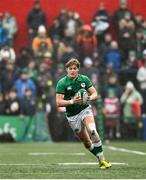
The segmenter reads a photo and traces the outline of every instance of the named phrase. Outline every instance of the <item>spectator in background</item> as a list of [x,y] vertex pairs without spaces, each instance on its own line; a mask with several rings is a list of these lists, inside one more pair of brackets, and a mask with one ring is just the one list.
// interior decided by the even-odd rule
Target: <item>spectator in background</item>
[[11,12],[5,12],[3,19],[3,27],[7,30],[8,34],[8,42],[7,42],[9,46],[13,47],[11,46],[13,46],[13,42],[14,36],[16,33],[18,29],[17,25],[16,18],[9,13]]
[[20,104],[17,92],[18,91],[14,88],[13,88],[9,91],[8,95],[8,99],[6,101],[6,115],[19,115],[20,113]]
[[99,69],[100,72],[103,64],[103,60],[101,56],[101,54],[100,54],[98,49],[96,49],[93,51],[92,58],[93,62],[93,66],[94,66]]
[[108,72],[107,70],[107,75],[105,76],[104,77],[105,82],[101,82],[103,83],[102,89],[103,87],[102,92],[102,96],[103,98],[107,97],[108,93],[108,89],[112,89],[115,93],[116,97],[120,98],[122,93],[122,88],[119,82],[118,76],[110,69],[112,68],[108,66],[107,68]]
[[28,65],[31,60],[32,58],[33,60],[33,53],[29,48],[23,47],[19,50],[19,51],[16,61],[16,65],[22,69]]
[[37,101],[36,96],[33,96],[31,90],[32,89],[26,88],[24,94],[25,95],[21,98],[20,99],[20,106],[21,104],[20,108],[21,106],[20,110],[21,108],[20,112],[21,110],[21,115],[28,116],[33,116],[36,110],[37,106]]
[[8,34],[7,30],[3,27],[3,13],[0,12],[0,48],[8,42]]
[[112,39],[112,35],[110,33],[106,33],[104,36],[104,40],[99,46],[99,51],[101,58],[103,58],[105,53],[106,53],[106,50],[107,52],[110,48]]
[[41,41],[37,49],[35,50],[34,55],[38,65],[39,64],[43,61],[43,60],[46,54],[50,54],[51,57],[51,53],[46,42],[45,41]]
[[[83,58],[87,56],[91,57],[93,52],[97,47],[97,41],[96,37],[93,33],[91,26],[87,24],[86,24],[82,26],[81,25],[81,30],[79,34],[77,36],[76,41],[77,51],[79,55],[80,58],[79,59],[83,60]],[[82,66],[82,63],[81,64]]]
[[56,67],[58,63],[61,63],[61,58],[63,54],[64,54],[66,50],[66,46],[64,42],[60,41],[60,39],[58,35],[57,35],[53,37],[53,41],[52,52],[52,57],[54,64],[54,69]]
[[13,47],[9,47],[8,44],[6,44],[2,46],[0,50],[0,61],[5,61],[3,62],[11,61],[13,64],[16,60],[16,55],[14,50]]
[[83,25],[83,21],[81,20],[80,15],[78,12],[74,12],[73,18],[74,18],[76,25],[76,34],[74,35],[77,35],[79,33],[81,25]]
[[146,114],[146,48],[143,52],[144,56],[144,66],[140,67],[137,73],[137,78],[139,85],[141,94],[143,98],[142,113],[145,114]]
[[146,49],[146,20],[144,20],[142,24],[143,32],[144,37],[143,41],[144,45],[144,49]]
[[64,33],[65,37],[65,41],[71,44],[74,44],[75,38],[78,32],[81,25],[81,21],[79,20],[80,18],[79,14],[76,13],[75,15],[74,12],[70,11],[68,11],[67,15],[67,19],[64,31],[65,31]]
[[114,72],[112,64],[108,64],[102,68],[101,71],[101,80],[102,86],[105,86],[108,82],[109,77],[113,75],[114,73],[116,75]]
[[2,89],[3,93],[8,92],[9,92],[12,87],[13,87],[15,80],[19,77],[20,73],[20,72],[19,68],[15,67],[15,64],[13,62],[9,61],[7,62],[6,63],[5,67],[1,73],[2,85]]
[[34,37],[37,36],[38,28],[41,24],[42,25],[46,26],[46,15],[42,9],[41,10],[40,2],[37,0],[34,3],[33,8],[29,13],[27,17],[27,24],[28,28],[29,40],[30,46],[31,44],[31,43]]
[[146,32],[146,19],[144,19],[142,25],[143,30],[144,32],[144,36]]
[[125,13],[130,13],[130,14],[133,18],[132,12],[128,9],[127,4],[127,0],[119,0],[119,4],[120,2],[119,6],[120,5],[118,9],[115,11],[114,18],[114,22],[116,26],[116,28],[118,31],[116,32],[119,32],[119,24],[120,20],[124,18],[125,17]]
[[121,102],[123,106],[123,129],[122,127],[123,133],[123,137],[130,138],[136,138],[137,136],[137,130],[138,126],[137,126],[140,120],[141,114],[141,106],[143,102],[143,99],[140,93],[135,89],[134,84],[130,81],[129,80],[126,84],[125,90],[122,95],[121,98]]
[[128,51],[135,48],[135,25],[130,13],[128,12],[126,12],[124,16],[119,22],[119,34],[118,38],[120,49],[122,50],[125,60],[128,56]]
[[65,50],[65,51],[62,55],[60,61],[62,61],[60,62],[64,64],[69,60],[67,59],[74,58],[78,58],[78,55],[73,46],[69,44],[67,44]]
[[136,29],[141,29],[142,27],[143,20],[143,16],[139,13],[137,13],[136,15],[135,13],[134,19],[136,27]]
[[114,89],[112,89],[108,88],[108,92],[106,97],[104,99],[103,108],[103,112],[105,117],[105,121],[106,135],[108,139],[119,138],[120,136],[120,112],[121,114],[120,109],[120,99],[117,97],[115,92]]
[[139,62],[136,56],[136,51],[132,50],[128,52],[128,58],[127,58],[125,63],[122,68],[120,75],[122,78],[126,80],[128,76],[128,80],[131,81],[136,85],[137,83],[136,77],[135,79],[137,73],[138,67]]
[[2,93],[2,69],[0,64],[0,93]]
[[[59,120],[56,116],[57,114],[55,102],[55,91],[53,81],[51,76],[52,75],[47,72],[49,71],[44,71],[46,72],[44,73],[41,72],[40,78],[39,76],[38,81],[38,87],[39,85],[38,91],[39,95],[38,96],[38,105],[37,110],[40,111],[40,110],[45,112],[45,118],[46,116],[49,122],[49,126],[49,127],[54,128],[56,124]],[[54,126],[52,126],[54,127],[50,126],[51,121],[52,122]],[[56,129],[55,131],[52,129],[53,132],[56,132],[57,128],[54,129]],[[42,70],[44,69],[41,66]],[[52,136],[52,131],[51,134]],[[59,129],[58,130],[59,132]]]
[[75,43],[74,42],[74,39],[76,35],[79,31],[80,26],[82,25],[82,20],[81,22],[80,16],[77,12],[69,11],[66,9],[62,8],[58,17],[54,20],[52,25],[49,29],[49,32],[52,39],[54,36],[58,35],[61,41],[67,41],[71,44]]
[[59,63],[58,65],[57,63],[57,67],[53,77],[53,80],[55,87],[59,79],[65,75],[65,67],[63,63]]
[[66,32],[64,32],[65,38],[66,40],[64,41],[71,41],[72,42],[75,36],[76,32],[76,23],[74,17],[74,13],[72,11],[68,11],[67,14],[67,19],[64,31]]
[[4,99],[3,95],[0,91],[0,115],[5,115],[6,103]]
[[52,24],[49,28],[49,34],[52,40],[54,36],[58,36],[61,40],[61,35],[60,35],[62,30],[60,28],[60,23],[58,19],[57,18],[53,20]]
[[142,52],[144,48],[144,38],[143,29],[137,29],[136,32],[136,42],[135,47],[137,55],[138,60],[139,59],[142,59]]
[[37,67],[36,69],[36,64],[35,60],[31,60],[28,65],[29,66],[27,66],[23,69],[24,73],[25,71],[27,75],[28,73],[28,77],[34,81],[36,83],[37,82],[38,72]]
[[64,41],[65,36],[64,32],[65,34],[65,27],[67,22],[68,16],[68,10],[64,8],[63,7],[60,11],[60,13],[58,17],[57,18],[58,21],[57,21],[59,24],[59,35],[62,41],[63,39]]
[[35,55],[36,53],[37,55],[37,52],[40,47],[41,43],[45,43],[45,48],[50,52],[52,52],[52,42],[50,38],[48,37],[47,32],[45,26],[41,25],[38,27],[38,32],[37,36],[33,39],[32,44],[32,49]]
[[92,74],[97,74],[98,76],[98,71],[96,67],[93,66],[93,60],[89,57],[85,57],[83,61],[83,66],[80,71],[81,73],[82,74],[87,75],[91,80]]
[[54,70],[52,67],[54,62],[52,60],[52,55],[49,51],[48,53],[45,53],[44,56],[43,63],[47,65],[51,74],[52,72],[53,74]]
[[37,81],[38,89],[38,94],[39,96],[44,94],[46,97],[49,92],[49,87],[53,86],[53,82],[51,72],[52,71],[48,68],[50,67],[46,65],[48,64],[42,63],[39,65],[39,73]]
[[104,59],[105,65],[110,64],[112,64],[113,70],[117,73],[119,73],[121,68],[122,60],[122,56],[118,46],[118,43],[116,41],[112,41],[110,47],[110,48],[105,54]]
[[[132,50],[128,52],[128,57],[125,64],[124,63],[124,68],[123,69],[127,70],[133,72],[131,71],[136,72],[138,67],[138,66],[137,62],[138,64],[138,61],[136,55],[136,51]],[[135,79],[135,76],[134,77]]]
[[26,87],[27,88],[31,89],[32,93],[32,95],[35,95],[36,93],[36,86],[34,82],[32,82],[34,81],[30,79],[28,75],[25,71],[22,71],[22,72],[19,78],[14,82],[14,86],[16,89],[18,93],[18,94],[19,97],[23,97],[25,92]]
[[[100,73],[96,74],[98,73],[92,73],[91,75],[91,79],[93,84],[95,88],[98,92],[100,99],[101,97],[101,83],[100,78],[101,78],[99,74]],[[97,111],[97,102],[94,102],[95,108],[96,108],[95,111]],[[97,117],[97,114],[96,115]]]
[[146,59],[146,50],[145,48],[142,52],[142,58],[140,59],[138,59],[138,68],[145,66],[144,63],[145,65]]
[[93,18],[92,25],[94,28],[94,33],[97,37],[97,40],[99,41],[99,45],[103,40],[104,38],[104,34],[108,31],[110,24],[109,19],[109,15],[106,9],[105,10],[105,5],[102,3],[99,4],[99,9],[96,13]]
[[135,27],[135,23],[132,16],[130,12],[126,11],[128,12],[125,12],[124,16],[120,19],[118,25],[119,25],[119,29],[124,29],[122,28],[129,27],[131,23],[132,25],[133,23],[134,28]]

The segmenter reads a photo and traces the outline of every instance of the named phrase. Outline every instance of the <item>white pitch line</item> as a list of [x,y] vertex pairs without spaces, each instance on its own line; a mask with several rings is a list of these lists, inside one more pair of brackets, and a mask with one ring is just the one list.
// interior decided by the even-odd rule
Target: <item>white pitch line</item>
[[73,156],[83,156],[87,154],[83,153],[61,153],[47,152],[41,152],[43,153],[39,152],[34,152],[36,153],[28,153],[28,155],[37,156],[41,156],[54,155],[59,155],[68,156],[66,155]]
[[[43,164],[36,164],[32,163],[34,164],[20,163],[14,163],[16,164],[12,163],[8,164],[9,163],[1,163],[0,166],[42,166],[51,165],[55,165],[55,163],[53,164],[49,163]],[[56,163],[56,165],[66,165],[64,166],[73,165],[96,165],[99,163],[97,162],[70,162],[68,163]],[[117,162],[111,162],[113,166],[114,165],[129,165],[127,163]]]
[[[56,163],[59,165],[68,165],[66,166],[71,165],[96,165],[99,163],[95,162],[80,162],[82,163],[78,162],[74,162],[70,163]],[[111,162],[112,165],[128,165],[128,163],[115,162]]]
[[47,164],[32,164],[18,163],[14,163],[16,164],[12,163],[9,164],[5,163],[0,163],[0,166],[43,166]]
[[[45,173],[41,172],[43,173],[39,172],[41,173],[37,172],[19,172],[21,173],[17,172],[13,172],[15,173],[12,173],[12,175],[51,175],[49,174],[57,175],[61,175],[65,173],[63,172],[51,172],[53,173],[47,172],[43,172]],[[78,173],[79,172],[73,174],[80,175],[80,174],[83,175],[81,174],[86,175],[84,174],[88,175],[89,173],[89,175],[92,173],[88,172],[80,172]],[[5,174],[7,175],[9,173],[0,173],[0,174],[4,175],[2,174],[6,175]],[[82,180],[80,179],[70,179],[71,180]],[[72,175],[72,172],[68,172],[68,174]],[[59,180],[57,179],[50,179],[51,180]],[[33,180],[33,179],[26,179],[29,180]],[[50,180],[48,179],[44,179],[45,180]],[[43,180],[42,178],[39,180]],[[5,179],[3,180],[7,180],[9,179]],[[35,178],[34,180],[37,180]],[[65,180],[67,180],[69,179],[65,179]],[[60,179],[63,180],[64,180],[64,179]],[[15,180],[14,178],[13,180]],[[16,180],[18,180],[17,178]],[[23,180],[25,180],[24,178]],[[93,178],[92,180],[94,180]],[[96,178],[95,180],[97,180]],[[104,178],[103,180],[105,180]]]
[[129,153],[141,155],[146,155],[146,153],[144,152],[131,150],[123,148],[119,148],[112,146],[104,146],[107,148],[114,151],[126,152]]

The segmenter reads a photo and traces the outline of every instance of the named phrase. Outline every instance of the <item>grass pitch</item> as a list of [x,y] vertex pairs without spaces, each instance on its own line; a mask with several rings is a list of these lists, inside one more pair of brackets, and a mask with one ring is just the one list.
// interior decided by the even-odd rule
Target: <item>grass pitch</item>
[[[11,144],[0,144],[0,179],[7,179],[5,178],[14,179],[32,179],[51,179],[55,178],[64,179],[105,179],[103,178],[110,179],[129,179],[146,179],[146,142],[112,142],[104,146],[104,152],[106,157],[108,161],[113,162],[112,168],[106,170],[102,170],[98,168],[98,163],[96,164],[97,161],[95,157],[85,149],[81,143],[49,143]],[[120,149],[121,148],[125,148],[126,150]],[[131,151],[127,152],[127,149]]]

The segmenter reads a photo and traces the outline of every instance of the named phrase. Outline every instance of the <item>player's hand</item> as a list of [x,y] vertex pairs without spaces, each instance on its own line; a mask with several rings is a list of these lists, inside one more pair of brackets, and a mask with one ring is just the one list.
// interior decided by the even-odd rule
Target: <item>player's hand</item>
[[74,104],[82,104],[83,102],[80,96],[77,96],[73,98]]

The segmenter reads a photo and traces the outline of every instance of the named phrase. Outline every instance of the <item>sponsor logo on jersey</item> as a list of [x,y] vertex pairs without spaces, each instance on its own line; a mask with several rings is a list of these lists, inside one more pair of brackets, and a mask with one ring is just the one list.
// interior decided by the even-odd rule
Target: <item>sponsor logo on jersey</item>
[[84,88],[85,88],[86,84],[85,83],[81,83],[81,87]]
[[73,87],[69,86],[68,85],[67,90],[72,90],[72,88]]

